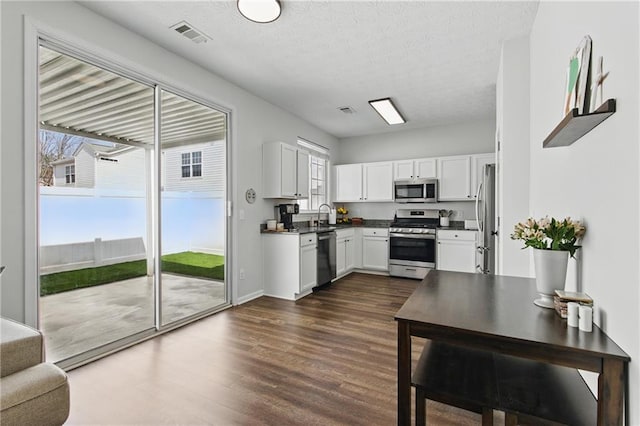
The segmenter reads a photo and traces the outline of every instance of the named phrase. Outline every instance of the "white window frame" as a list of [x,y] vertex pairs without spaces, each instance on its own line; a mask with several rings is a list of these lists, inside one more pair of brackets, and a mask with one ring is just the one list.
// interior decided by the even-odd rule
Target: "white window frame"
[[[182,179],[202,178],[202,151],[194,151],[190,152],[181,153],[181,169],[180,171]],[[196,177],[194,167],[199,166],[199,173]],[[186,177],[184,174],[185,167],[188,167],[188,174]],[[197,153],[199,159],[196,163],[195,159]],[[185,163],[185,159],[189,161]]]
[[[311,181],[316,180],[324,183],[324,198],[318,201],[318,206],[324,203],[329,204],[330,202],[330,160],[330,150],[324,147],[309,141],[302,138],[298,138],[298,146],[308,151],[309,151],[309,173],[308,190],[309,198],[297,201],[300,206],[300,213],[317,213],[317,207],[312,209],[313,186]],[[321,178],[313,178],[313,170],[314,162],[324,162],[324,172]]]
[[76,181],[75,165],[66,165],[65,168],[65,184],[68,185],[74,185]]

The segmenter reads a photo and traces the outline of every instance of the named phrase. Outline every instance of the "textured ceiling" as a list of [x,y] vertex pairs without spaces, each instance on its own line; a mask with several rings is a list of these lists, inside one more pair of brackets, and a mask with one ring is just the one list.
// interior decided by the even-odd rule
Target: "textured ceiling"
[[[502,1],[498,2],[362,1],[282,1],[283,9],[280,19],[270,24],[256,24],[245,19],[238,13],[235,1],[124,1],[85,1],[83,5],[296,115],[339,138],[453,123],[493,117],[495,113],[495,84],[502,41],[530,33],[539,2]],[[405,125],[389,126],[385,124],[366,101],[390,96],[408,121]],[[168,28],[184,19],[213,39],[208,42],[196,44]],[[337,109],[346,105],[356,110],[355,114],[345,114]]]

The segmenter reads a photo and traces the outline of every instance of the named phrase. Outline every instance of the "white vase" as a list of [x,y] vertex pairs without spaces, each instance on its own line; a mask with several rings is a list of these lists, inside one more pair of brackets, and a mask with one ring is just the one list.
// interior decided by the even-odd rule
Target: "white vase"
[[564,289],[566,276],[569,252],[567,251],[534,249],[534,259],[536,279],[536,286],[541,298],[534,301],[537,306],[554,309],[553,297],[556,289]]

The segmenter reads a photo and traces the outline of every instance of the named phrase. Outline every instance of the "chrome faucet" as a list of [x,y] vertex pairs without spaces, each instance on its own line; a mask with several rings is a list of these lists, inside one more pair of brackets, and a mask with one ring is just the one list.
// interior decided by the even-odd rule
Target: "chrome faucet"
[[328,204],[324,203],[320,205],[318,209],[317,226],[320,226],[320,215],[321,209],[323,206],[327,206],[329,209],[329,214],[331,211],[331,206]]

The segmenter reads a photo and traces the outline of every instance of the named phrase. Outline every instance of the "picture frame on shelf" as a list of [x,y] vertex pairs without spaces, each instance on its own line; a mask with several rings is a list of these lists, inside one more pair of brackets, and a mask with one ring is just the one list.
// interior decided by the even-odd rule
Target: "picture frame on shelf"
[[578,57],[580,61],[580,69],[578,77],[577,86],[576,108],[578,108],[578,114],[582,115],[589,112],[590,100],[589,101],[590,93],[591,53],[592,40],[587,34],[582,40],[576,51]]
[[591,47],[592,41],[588,35],[583,38],[578,46],[572,54],[570,58],[566,74],[566,78],[563,117],[570,113],[572,109],[577,108],[579,114],[587,113],[589,108],[589,96],[590,86],[589,81],[590,75]]

